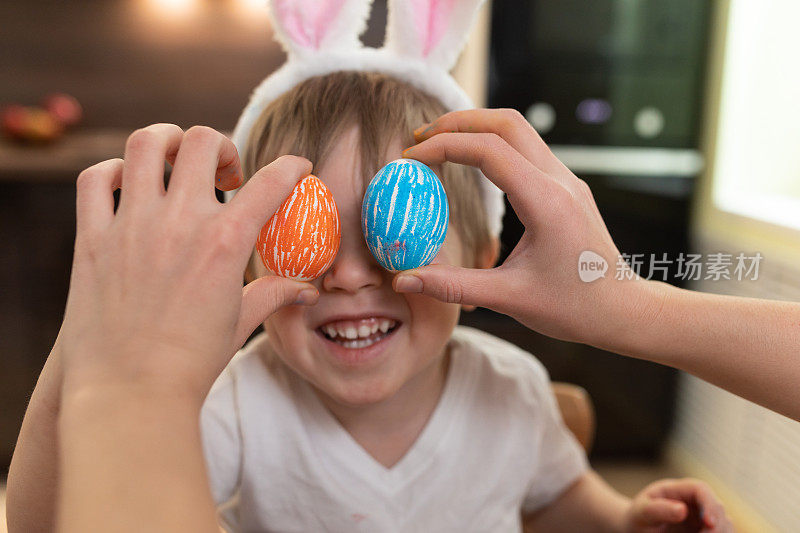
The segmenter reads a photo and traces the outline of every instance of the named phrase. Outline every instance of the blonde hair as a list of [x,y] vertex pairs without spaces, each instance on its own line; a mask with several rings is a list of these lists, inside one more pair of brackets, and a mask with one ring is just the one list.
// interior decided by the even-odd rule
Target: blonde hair
[[[313,161],[315,174],[342,134],[354,125],[358,128],[361,169],[365,185],[384,164],[390,143],[399,138],[404,147],[414,144],[413,129],[432,121],[447,111],[439,100],[405,82],[384,74],[353,71],[341,71],[308,79],[270,103],[264,110],[250,133],[242,163],[245,176],[250,176],[258,169],[284,154],[299,155]],[[445,162],[440,177],[448,196],[451,222],[458,233],[464,248],[464,261],[467,266],[475,266],[478,255],[488,249],[492,241],[488,227],[486,211],[481,196],[480,176],[473,168]]]

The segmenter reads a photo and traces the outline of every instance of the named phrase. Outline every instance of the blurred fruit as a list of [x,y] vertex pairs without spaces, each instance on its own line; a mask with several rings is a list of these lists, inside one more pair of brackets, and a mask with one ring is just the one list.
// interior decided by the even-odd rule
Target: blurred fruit
[[43,107],[50,112],[53,117],[65,126],[72,126],[80,122],[83,114],[83,109],[79,102],[73,97],[64,93],[55,93],[46,97],[42,102]]
[[49,112],[40,108],[32,108],[29,113],[27,120],[26,139],[35,142],[48,142],[60,137],[64,129],[64,125]]
[[64,127],[51,113],[44,109],[37,107],[28,107],[16,105],[10,105],[2,112],[2,126],[4,131],[14,139],[32,142],[47,142],[57,139],[63,133]]
[[0,119],[0,123],[4,132],[8,134],[9,136],[17,138],[23,136],[27,121],[28,113],[28,109],[20,105],[14,104],[5,108]]

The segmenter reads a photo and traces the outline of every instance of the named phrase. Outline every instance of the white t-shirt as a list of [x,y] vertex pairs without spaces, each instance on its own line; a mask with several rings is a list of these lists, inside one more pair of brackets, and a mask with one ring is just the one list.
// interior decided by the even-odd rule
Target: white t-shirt
[[562,422],[544,367],[534,357],[506,342],[474,329],[457,327],[451,339],[451,361],[442,395],[424,430],[404,457],[389,469],[380,464],[359,445],[324,406],[307,383],[280,363],[265,363],[258,355],[260,345],[268,340],[263,333],[243,347],[216,382],[203,406],[201,423],[212,492],[227,526],[233,531],[334,532],[520,531],[520,512],[532,512],[551,502],[584,473],[588,465],[584,452]]

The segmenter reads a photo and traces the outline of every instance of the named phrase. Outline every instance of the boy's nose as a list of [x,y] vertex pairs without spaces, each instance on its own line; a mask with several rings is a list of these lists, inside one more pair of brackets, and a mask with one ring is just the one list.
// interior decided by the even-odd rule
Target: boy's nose
[[382,284],[385,272],[372,256],[363,240],[354,238],[348,239],[342,238],[339,250],[333,264],[323,277],[322,286],[323,290],[330,292],[338,292],[355,293],[361,290],[378,287]]

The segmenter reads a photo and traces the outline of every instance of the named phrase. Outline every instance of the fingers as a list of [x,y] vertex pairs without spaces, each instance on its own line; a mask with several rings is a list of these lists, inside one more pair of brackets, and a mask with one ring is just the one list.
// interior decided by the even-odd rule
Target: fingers
[[708,528],[713,528],[722,524],[726,521],[726,517],[724,508],[718,498],[708,486],[703,483],[695,482],[694,499],[700,509],[701,519],[704,525]]
[[184,133],[176,158],[170,179],[168,195],[185,199],[203,197],[214,199],[213,190],[215,186],[222,190],[233,190],[241,185],[243,177],[238,153],[232,141],[216,130],[203,126],[194,126]]
[[246,285],[243,290],[241,311],[236,330],[234,352],[240,348],[258,325],[262,323],[274,312],[281,307],[294,304],[303,305],[312,305],[318,300],[319,294],[316,288],[312,284],[298,282],[275,276],[269,275],[257,279]]
[[499,289],[502,278],[497,275],[495,269],[471,269],[442,265],[431,265],[398,273],[393,280],[393,289],[400,293],[418,293],[427,295],[444,302],[480,306],[500,310],[503,295]]
[[146,202],[148,198],[165,195],[164,182],[165,160],[174,156],[177,152],[183,136],[183,130],[174,124],[156,124],[137,130],[130,135],[126,143],[124,159],[125,163],[123,167],[119,211],[124,212]]
[[685,503],[673,500],[660,499],[651,499],[643,502],[641,507],[637,513],[639,523],[644,526],[656,526],[662,524],[675,524],[684,521],[687,517],[688,513],[688,509]]
[[498,135],[493,133],[443,133],[429,138],[417,145],[405,150],[402,156],[419,160],[429,165],[438,165],[447,161],[477,167],[502,190],[506,192],[519,215],[523,215],[518,207],[523,207],[525,212],[532,213],[539,197],[546,197],[545,192],[554,185],[554,181],[532,164]]
[[520,172],[535,168],[531,164],[498,135],[491,133],[472,134],[468,133],[444,133],[430,138],[417,145],[404,150],[403,156],[417,159],[429,165],[438,165],[448,161],[480,168],[497,186],[508,193],[515,191]]
[[421,142],[441,133],[449,132],[478,133],[493,133],[504,139],[509,145],[537,167],[547,173],[560,173],[566,168],[552,153],[540,136],[523,115],[513,109],[472,109],[446,113],[428,125],[424,125],[414,132],[415,141]]
[[277,159],[254,174],[228,204],[227,208],[230,215],[245,226],[245,231],[249,231],[247,238],[248,242],[254,242],[259,231],[290,193],[298,181],[309,174],[312,169],[312,165],[307,159],[297,156],[285,155]]
[[81,235],[85,232],[93,234],[108,226],[114,218],[114,205],[113,192],[122,185],[123,159],[111,159],[92,166],[81,172],[76,181],[76,232]]
[[709,529],[725,522],[726,518],[724,509],[719,499],[707,484],[694,479],[688,478],[686,479],[670,479],[658,481],[649,487],[648,494],[655,498],[665,498],[695,504],[699,510],[703,525]]
[[164,186],[164,160],[170,161],[174,166],[170,180],[169,191],[171,196],[182,198],[195,198],[205,195],[213,199],[213,185],[225,191],[237,188],[243,180],[238,152],[232,142],[222,134],[210,128],[202,126],[191,127],[184,135],[183,130],[174,124],[155,124],[134,132],[127,140],[122,177],[122,192],[120,200],[120,210],[124,211],[146,201],[146,197],[162,196],[166,193]]

